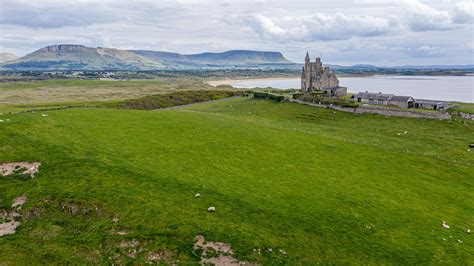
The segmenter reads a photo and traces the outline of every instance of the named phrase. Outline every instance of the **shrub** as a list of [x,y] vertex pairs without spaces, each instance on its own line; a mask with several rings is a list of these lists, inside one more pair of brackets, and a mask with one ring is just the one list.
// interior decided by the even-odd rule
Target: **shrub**
[[116,104],[116,107],[130,109],[150,110],[170,107],[188,104],[220,99],[225,98],[242,95],[245,92],[241,91],[222,91],[218,90],[214,91],[201,91],[198,90],[194,91],[180,91],[168,94],[162,94],[147,96],[142,98],[127,100]]
[[286,98],[282,95],[272,93],[262,92],[259,92],[258,91],[253,93],[254,98],[264,99],[268,99],[273,100],[279,102],[283,101]]
[[305,95],[303,93],[299,93],[298,91],[298,93],[294,93],[292,96],[293,99],[299,99],[303,96]]
[[359,106],[359,104],[355,102],[345,102],[340,105],[343,107],[348,107],[355,108]]

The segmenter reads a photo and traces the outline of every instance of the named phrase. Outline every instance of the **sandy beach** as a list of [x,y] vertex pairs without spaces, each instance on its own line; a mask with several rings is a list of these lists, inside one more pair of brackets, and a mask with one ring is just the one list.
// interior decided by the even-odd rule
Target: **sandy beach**
[[238,83],[252,81],[263,81],[274,80],[272,81],[280,80],[284,80],[293,79],[293,78],[297,79],[299,77],[274,77],[272,78],[259,78],[251,79],[253,78],[247,79],[226,79],[220,80],[208,81],[207,83],[212,86],[215,87],[222,85],[231,85],[231,86]]

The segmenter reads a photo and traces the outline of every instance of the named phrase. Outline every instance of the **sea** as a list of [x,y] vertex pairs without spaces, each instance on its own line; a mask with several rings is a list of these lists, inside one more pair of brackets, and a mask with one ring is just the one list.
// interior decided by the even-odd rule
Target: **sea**
[[[417,99],[426,99],[448,101],[457,101],[470,103],[474,103],[474,76],[404,76],[376,75],[368,77],[339,77],[340,85],[347,87],[349,93],[355,93],[364,91],[373,92],[378,92],[406,96],[411,96]],[[281,89],[300,88],[301,80],[298,78],[265,79],[242,81],[232,85],[237,88],[271,87]]]

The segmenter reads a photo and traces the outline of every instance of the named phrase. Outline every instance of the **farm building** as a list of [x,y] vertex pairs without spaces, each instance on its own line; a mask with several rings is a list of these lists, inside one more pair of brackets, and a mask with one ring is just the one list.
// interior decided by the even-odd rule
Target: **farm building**
[[389,100],[389,105],[395,105],[401,108],[413,108],[414,106],[414,99],[410,96],[392,96]]
[[326,91],[327,95],[327,96],[332,97],[338,97],[347,95],[347,87],[343,87],[339,86],[338,87],[326,88],[322,88],[322,90]]
[[448,106],[446,102],[434,100],[418,99],[416,99],[414,104],[415,108],[421,108],[437,110],[443,110]]
[[352,96],[354,101],[363,103],[381,105],[387,105],[385,106],[392,105],[397,106],[403,108],[414,108],[414,99],[410,96],[399,96],[391,94],[376,93],[372,93],[365,91],[367,92],[360,92]]

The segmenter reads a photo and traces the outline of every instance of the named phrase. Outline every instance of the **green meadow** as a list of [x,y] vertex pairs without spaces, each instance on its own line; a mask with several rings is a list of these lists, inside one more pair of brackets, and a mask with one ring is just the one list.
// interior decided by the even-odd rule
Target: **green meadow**
[[[144,264],[150,252],[161,253],[162,263],[198,264],[200,257],[193,248],[196,235],[203,235],[208,241],[220,241],[231,245],[237,259],[266,265],[283,264],[301,265],[324,264],[427,264],[472,265],[474,261],[474,237],[466,231],[474,229],[474,151],[468,151],[468,145],[474,141],[474,122],[461,120],[444,121],[351,114],[295,104],[243,98],[234,98],[221,102],[205,103],[173,110],[70,109],[47,112],[47,118],[38,113],[3,114],[0,119],[10,119],[0,124],[0,162],[37,161],[42,164],[36,178],[0,177],[0,209],[8,209],[15,197],[23,195],[28,198],[21,210],[21,224],[15,234],[0,237],[0,264]],[[206,212],[211,205],[217,209],[215,213]],[[135,240],[133,247],[123,245]],[[444,220],[450,229],[442,226]]]

